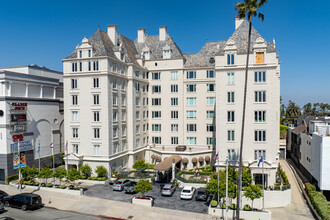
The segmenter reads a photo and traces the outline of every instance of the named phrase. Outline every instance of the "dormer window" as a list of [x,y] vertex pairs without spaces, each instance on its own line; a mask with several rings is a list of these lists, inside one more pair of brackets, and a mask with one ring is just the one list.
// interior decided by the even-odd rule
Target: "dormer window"
[[82,58],[82,51],[80,49],[79,54],[79,58]]
[[88,50],[88,57],[91,57],[91,50]]
[[256,55],[256,62],[257,64],[261,64],[264,63],[264,52],[257,52]]
[[234,63],[234,54],[227,54],[227,65],[234,65],[235,61]]
[[167,59],[165,58],[171,58],[171,51],[169,50],[164,50],[163,53],[163,58]]
[[148,51],[147,51],[143,52],[143,53],[145,60],[149,60],[150,58],[150,52]]

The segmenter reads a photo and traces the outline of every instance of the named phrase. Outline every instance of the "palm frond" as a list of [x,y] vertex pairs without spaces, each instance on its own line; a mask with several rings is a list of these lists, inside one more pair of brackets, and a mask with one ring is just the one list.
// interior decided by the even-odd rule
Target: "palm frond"
[[258,9],[259,8],[263,6],[264,4],[268,2],[268,0],[260,0],[257,4]]
[[264,20],[264,15],[262,13],[258,13],[258,18],[260,18],[263,22]]

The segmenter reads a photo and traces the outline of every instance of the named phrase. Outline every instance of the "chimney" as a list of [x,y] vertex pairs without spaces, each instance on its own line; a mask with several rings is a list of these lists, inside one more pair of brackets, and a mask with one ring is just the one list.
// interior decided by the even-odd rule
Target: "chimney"
[[160,27],[159,28],[159,40],[161,41],[165,41],[166,40],[166,36],[167,32],[166,34],[167,28],[166,26],[162,26]]
[[239,17],[235,17],[235,30],[240,26],[245,19],[245,18],[240,19]]
[[118,26],[116,25],[108,25],[107,27],[108,35],[111,40],[116,47],[117,45],[117,34]]
[[137,30],[138,38],[138,43],[144,43],[145,39],[145,29],[143,28],[141,28]]

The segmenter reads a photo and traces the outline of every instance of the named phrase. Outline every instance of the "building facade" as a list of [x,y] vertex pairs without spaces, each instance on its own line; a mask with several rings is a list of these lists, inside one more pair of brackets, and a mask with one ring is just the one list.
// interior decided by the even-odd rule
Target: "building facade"
[[[208,41],[198,53],[184,54],[167,31],[167,27],[159,27],[159,35],[147,35],[144,29],[137,29],[137,39],[133,41],[117,33],[118,26],[108,26],[107,34],[99,29],[88,39],[84,38],[71,55],[63,59],[65,114],[65,137],[69,144],[69,165],[80,166],[86,162],[94,167],[102,164],[110,170],[115,169],[131,168],[135,160],[141,157],[154,164],[163,161],[173,155],[181,155],[180,167],[191,168],[215,163],[212,159],[217,151],[221,153],[219,167],[223,165],[229,149],[239,149],[239,134],[241,122],[244,73],[246,53],[243,48],[247,41],[248,23],[242,20],[236,20],[236,30],[227,41]],[[247,119],[246,125],[248,134],[243,158],[247,166],[255,166],[255,152],[266,150],[269,174],[277,167],[276,153],[278,148],[279,130],[279,64],[274,43],[266,42],[254,28],[249,73],[251,77],[249,84],[248,106],[247,113],[252,117]],[[257,128],[267,132],[267,141],[255,141],[251,136]],[[234,111],[232,122],[227,122],[227,111]],[[257,102],[267,90],[267,101]],[[260,120],[254,121],[254,111],[260,112]],[[228,74],[232,74],[230,79],[234,80],[229,86],[227,82]],[[258,92],[258,100],[254,102],[254,92]],[[229,130],[231,131],[232,141],[228,141]],[[95,104],[95,96],[100,99],[99,104]],[[228,54],[232,60],[227,64]],[[95,122],[95,111],[99,117]],[[253,81],[256,73],[258,82]],[[101,133],[95,136],[95,129]],[[99,82],[95,88],[95,80]],[[233,100],[230,104],[227,98]]]
[[[51,154],[50,144],[54,143],[54,153],[58,154],[63,151],[63,146],[64,134],[63,130],[64,126],[63,117],[63,92],[62,73],[38,66],[33,65],[17,67],[0,68],[0,181],[5,181],[5,177],[16,174],[19,163],[15,159],[18,155],[18,142],[19,140],[22,162],[22,166],[26,165],[38,167],[38,160],[40,155],[41,165],[51,165],[52,161],[48,158]],[[37,151],[40,145],[40,152]]]

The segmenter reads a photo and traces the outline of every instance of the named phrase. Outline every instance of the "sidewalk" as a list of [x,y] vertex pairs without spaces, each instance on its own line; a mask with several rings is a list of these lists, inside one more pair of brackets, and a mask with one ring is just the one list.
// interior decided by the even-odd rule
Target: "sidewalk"
[[[194,220],[192,219],[201,220],[212,220],[211,216],[204,214],[195,213],[169,209],[165,209],[156,207],[147,207],[126,203],[84,196],[69,195],[62,191],[54,192],[43,191],[41,187],[40,191],[34,192],[41,196],[46,207],[55,208],[60,210],[71,211],[91,215],[100,216],[115,217],[125,219],[142,220],[151,220],[155,219],[160,220]],[[0,185],[0,189],[3,190],[9,194],[15,194],[19,193],[16,186],[6,185]],[[23,192],[28,192],[32,190],[23,189]]]

